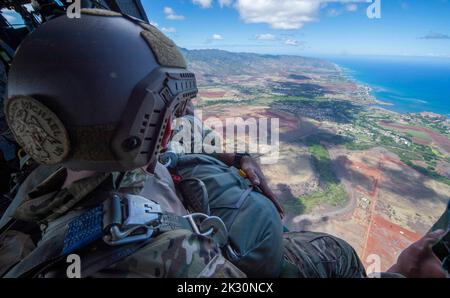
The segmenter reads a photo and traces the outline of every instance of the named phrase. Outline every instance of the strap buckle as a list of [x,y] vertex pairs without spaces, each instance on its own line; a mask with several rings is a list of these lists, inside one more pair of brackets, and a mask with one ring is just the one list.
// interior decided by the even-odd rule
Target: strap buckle
[[145,240],[151,237],[160,224],[160,219],[162,212],[160,205],[155,202],[140,196],[127,194],[122,197],[115,193],[112,198],[104,203],[103,208],[104,212],[103,219],[103,228],[105,232],[103,239],[107,244],[114,246]]
[[[103,203],[103,231],[105,231],[103,238],[104,242],[112,246],[121,245],[150,239],[159,229],[164,221],[163,218],[163,213],[159,204],[142,196],[126,194],[122,196],[114,194],[112,198]],[[194,233],[211,238],[222,248],[226,249],[228,256],[232,259],[238,259],[237,254],[228,242],[228,230],[222,219],[216,216],[211,216],[201,213],[194,213],[182,217],[188,221]]]

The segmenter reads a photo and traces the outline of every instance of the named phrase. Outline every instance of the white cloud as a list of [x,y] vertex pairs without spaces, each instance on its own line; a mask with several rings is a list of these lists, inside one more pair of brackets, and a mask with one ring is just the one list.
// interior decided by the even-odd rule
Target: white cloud
[[213,34],[211,37],[212,40],[223,40],[223,37],[219,34]]
[[176,14],[176,13],[173,9],[173,8],[167,6],[165,7],[164,8],[164,14],[166,15],[166,19],[171,20],[184,20],[185,18],[184,16]]
[[184,20],[185,18],[185,17],[181,15],[168,15],[165,17],[169,20],[177,20],[175,21]]
[[167,33],[175,33],[177,32],[175,28],[171,27],[165,27],[161,28],[161,31]]
[[271,34],[258,34],[254,37],[258,40],[263,40],[270,41],[268,40],[272,41],[276,39],[275,35]]
[[212,0],[193,0],[192,2],[196,5],[198,5],[203,8],[210,8],[212,5]]
[[275,29],[283,29],[288,30],[301,28],[307,23],[318,20],[318,16],[320,9],[324,7],[328,3],[340,3],[345,5],[349,5],[355,3],[368,2],[365,0],[282,0],[234,0],[234,6],[238,11],[242,20],[247,23],[266,23]]
[[223,37],[219,34],[213,34],[212,37],[213,40],[223,40]]
[[150,25],[151,25],[158,28],[159,26],[159,24],[153,21],[150,21]]
[[175,14],[175,11],[170,7],[166,7],[168,6],[164,7],[164,13],[167,15],[171,14]]
[[297,40],[293,39],[287,39],[285,42],[286,45],[294,46],[298,46],[299,44],[299,42]]

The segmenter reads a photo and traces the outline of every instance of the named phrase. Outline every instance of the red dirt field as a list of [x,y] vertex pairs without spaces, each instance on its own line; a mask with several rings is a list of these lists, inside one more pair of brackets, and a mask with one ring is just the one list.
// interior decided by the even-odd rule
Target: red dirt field
[[428,166],[426,162],[417,160],[413,160],[412,163],[418,166],[425,168],[427,168],[427,166]]
[[433,141],[437,145],[447,152],[448,153],[450,153],[450,139],[445,136],[430,129],[411,126],[406,126],[384,121],[381,121],[380,124],[386,126],[396,129],[403,130],[408,130],[424,132],[428,134]]
[[280,127],[284,127],[292,129],[294,129],[298,128],[300,122],[298,118],[294,116],[294,115],[279,111],[275,111],[267,109],[266,109],[263,114],[262,116],[269,118],[279,118],[280,120]]
[[450,167],[448,163],[444,162],[439,162],[436,168],[436,171],[441,175],[450,178]]
[[345,160],[344,167],[351,171],[357,172],[365,178],[352,181],[351,187],[370,200],[370,206],[366,209],[362,209],[358,207],[354,209],[350,218],[345,218],[351,222],[355,222],[364,229],[364,234],[359,243],[360,250],[358,250],[360,256],[362,260],[367,260],[368,256],[375,254],[379,256],[381,260],[381,266],[383,271],[387,269],[394,264],[399,253],[412,243],[421,238],[420,234],[407,228],[401,226],[387,219],[383,216],[383,212],[380,208],[381,201],[385,201],[384,194],[380,194],[380,189],[387,178],[383,172],[384,167],[398,166],[402,168],[408,167],[399,160],[384,154],[371,157],[372,162],[369,164],[354,158]]
[[431,144],[432,142],[430,140],[426,140],[422,138],[414,137],[413,136],[412,141],[415,143],[420,145],[424,145],[427,146]]
[[356,185],[355,188],[359,191],[371,197],[376,196],[378,191],[378,184],[382,174],[379,168],[370,167],[363,163],[359,162],[352,161],[347,159],[347,166],[351,168],[355,168],[357,172],[363,173],[369,182],[370,180],[370,185]]
[[387,270],[390,265],[395,263],[398,254],[412,243],[420,239],[421,235],[406,229],[387,220],[378,214],[374,214],[372,220],[372,224],[367,232],[369,236],[367,240],[367,244],[362,255],[362,259],[364,260],[371,254],[376,254],[380,256],[382,271]]

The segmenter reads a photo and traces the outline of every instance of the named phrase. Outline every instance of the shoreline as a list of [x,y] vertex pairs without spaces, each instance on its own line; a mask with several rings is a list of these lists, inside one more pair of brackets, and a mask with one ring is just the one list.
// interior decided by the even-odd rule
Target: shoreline
[[396,106],[396,104],[392,102],[380,100],[374,93],[374,88],[369,84],[360,80],[350,73],[355,71],[349,68],[344,67],[335,62],[327,60],[335,66],[337,70],[342,76],[355,84],[359,87],[366,89],[368,98],[372,96],[374,103],[368,105],[378,108],[394,113],[402,115],[412,115],[426,113],[434,114],[447,118],[445,119],[450,119],[450,114],[443,114],[435,112],[429,110],[425,110],[417,112],[401,112],[388,108]]

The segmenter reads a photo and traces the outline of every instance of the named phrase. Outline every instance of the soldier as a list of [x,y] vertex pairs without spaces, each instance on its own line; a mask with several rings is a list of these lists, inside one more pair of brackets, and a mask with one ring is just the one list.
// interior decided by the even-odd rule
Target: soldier
[[66,273],[66,256],[76,253],[81,259],[81,276],[105,277],[245,277],[243,273],[222,256],[220,243],[216,240],[218,218],[204,216],[199,220],[193,216],[186,216],[186,211],[176,195],[171,178],[166,171],[157,161],[158,152],[167,140],[171,118],[175,112],[197,93],[195,78],[186,68],[184,59],[173,42],[152,26],[114,12],[99,10],[84,10],[81,19],[70,19],[63,16],[45,23],[23,42],[12,65],[8,85],[8,99],[5,103],[5,114],[9,125],[17,141],[32,158],[43,165],[27,178],[4,217],[0,242],[0,275],[7,277],[64,277]]

